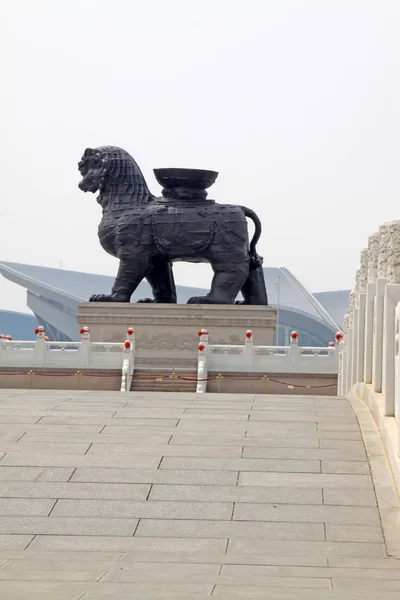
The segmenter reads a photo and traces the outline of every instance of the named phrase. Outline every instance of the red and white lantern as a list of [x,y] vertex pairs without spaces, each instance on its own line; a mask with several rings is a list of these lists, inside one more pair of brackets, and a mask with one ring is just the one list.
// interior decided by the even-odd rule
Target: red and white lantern
[[199,352],[203,352],[205,350],[206,346],[204,343],[200,342],[198,346],[198,350]]
[[341,332],[337,332],[335,335],[336,342],[339,343],[343,338],[343,334]]
[[246,340],[247,341],[252,341],[253,337],[252,330],[247,330],[245,334]]
[[291,336],[291,341],[292,343],[296,343],[298,340],[298,333],[296,331],[292,331]]
[[130,341],[128,340],[127,339],[124,343],[124,347],[127,351],[128,350],[130,349],[132,345]]

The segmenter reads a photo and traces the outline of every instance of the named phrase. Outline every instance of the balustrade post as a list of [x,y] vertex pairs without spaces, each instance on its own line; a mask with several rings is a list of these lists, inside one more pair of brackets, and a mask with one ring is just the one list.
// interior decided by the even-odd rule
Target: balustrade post
[[40,326],[36,328],[35,327],[34,332],[37,336],[35,346],[35,361],[36,365],[45,365],[45,351],[46,347],[45,336],[45,331],[43,326]]
[[347,357],[346,378],[346,395],[348,394],[351,388],[352,360],[353,335],[352,317],[349,312],[347,316],[348,320],[347,339],[347,346],[346,353]]
[[383,344],[382,391],[384,398],[384,412],[385,416],[395,416],[395,313],[396,307],[400,299],[400,220],[396,220],[388,223],[387,279],[388,282],[385,289],[383,316]]
[[368,279],[366,291],[365,324],[364,360],[364,383],[372,383],[372,364],[373,346],[374,324],[374,301],[376,293],[376,284],[378,268],[379,240],[379,233],[374,233],[368,237]]
[[253,358],[254,348],[253,339],[253,335],[251,330],[247,330],[245,336],[245,337],[244,360],[247,371],[251,372],[253,365]]
[[383,317],[385,289],[387,282],[387,264],[388,242],[388,222],[384,222],[379,228],[379,242],[378,269],[376,287],[376,293],[374,301],[374,324],[373,347],[373,356],[372,383],[374,392],[382,392],[382,367],[383,335]]
[[289,349],[289,363],[292,370],[298,371],[299,367],[299,355],[298,338],[298,334],[295,330],[291,334]]
[[90,362],[90,330],[87,326],[80,329],[81,338],[81,342],[79,350],[80,350],[81,364],[85,366],[89,366]]
[[366,291],[368,276],[368,250],[366,249],[361,252],[360,268],[356,287],[357,291],[356,299],[358,311],[357,335],[356,360],[356,382],[364,382],[364,359],[365,337],[365,331]]

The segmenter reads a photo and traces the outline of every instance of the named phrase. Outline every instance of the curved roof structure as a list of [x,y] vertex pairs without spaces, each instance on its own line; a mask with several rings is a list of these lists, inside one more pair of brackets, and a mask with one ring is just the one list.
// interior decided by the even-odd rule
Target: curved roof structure
[[36,317],[32,315],[13,311],[0,310],[0,334],[11,335],[13,339],[24,340],[28,341],[36,338],[35,334],[32,332],[39,322]]
[[[78,334],[76,319],[77,303],[86,302],[92,293],[108,293],[113,285],[114,277],[24,264],[4,262],[0,264],[0,274],[28,290],[27,304],[54,339],[76,339]],[[348,292],[335,292],[316,295],[309,292],[297,278],[287,268],[266,267],[264,271],[270,304],[279,308],[279,316],[280,329],[287,337],[289,328],[299,330],[300,340],[308,334],[309,340],[305,345],[322,345],[332,340],[335,332],[340,329],[343,321],[341,314],[342,301]],[[190,296],[204,294],[205,289],[177,285],[178,302],[186,303]],[[140,298],[151,296],[151,288],[144,280],[133,294],[132,301],[136,301]],[[340,306],[334,311],[336,294],[340,294]],[[285,343],[285,339],[279,339],[279,343]]]

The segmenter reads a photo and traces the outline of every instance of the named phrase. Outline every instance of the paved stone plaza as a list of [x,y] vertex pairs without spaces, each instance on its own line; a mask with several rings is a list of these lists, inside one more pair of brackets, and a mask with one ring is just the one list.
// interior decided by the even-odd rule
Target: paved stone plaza
[[189,394],[1,391],[0,400],[0,599],[18,600],[185,599],[216,597],[246,600],[253,598],[299,600],[399,600],[400,591],[400,545],[398,501],[377,429],[362,401],[320,397]]

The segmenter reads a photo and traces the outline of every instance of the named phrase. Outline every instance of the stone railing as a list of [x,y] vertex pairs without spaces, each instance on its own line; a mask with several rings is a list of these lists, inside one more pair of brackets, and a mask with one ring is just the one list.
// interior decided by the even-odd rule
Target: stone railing
[[121,391],[126,392],[130,390],[134,368],[135,338],[133,328],[128,328],[126,336],[126,341],[122,343],[113,343],[91,342],[90,337],[90,331],[88,327],[84,327],[80,330],[81,338],[80,342],[52,342],[47,338],[43,327],[37,327],[35,331],[36,341],[13,341],[10,336],[0,335],[0,369],[48,369],[52,370],[57,369],[77,370],[78,374],[84,370],[96,371],[113,370],[121,370]]
[[[339,351],[339,396],[358,395],[368,402],[381,430],[388,454],[395,461],[399,459],[400,437],[399,429],[400,409],[400,358],[399,354],[400,340],[400,220],[381,223],[377,232],[368,237],[368,247],[361,252],[360,266],[357,270],[354,289],[350,295],[349,311],[345,318],[344,334]],[[396,466],[391,459],[393,471],[396,472]],[[400,484],[400,463],[398,484]]]
[[252,331],[248,330],[245,334],[245,340],[244,345],[219,345],[209,344],[207,330],[203,329],[198,332],[199,336],[198,355],[198,375],[197,392],[202,393],[207,390],[208,372],[229,372],[266,374],[271,373],[304,374],[325,375],[338,373],[338,346],[342,337],[341,333],[336,333],[336,342],[332,342],[328,347],[299,347],[298,342],[298,336],[297,332],[292,332],[290,346],[254,346]]

